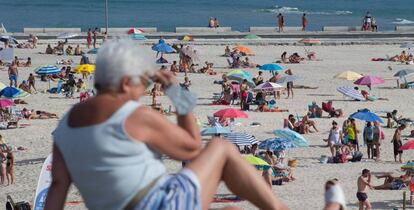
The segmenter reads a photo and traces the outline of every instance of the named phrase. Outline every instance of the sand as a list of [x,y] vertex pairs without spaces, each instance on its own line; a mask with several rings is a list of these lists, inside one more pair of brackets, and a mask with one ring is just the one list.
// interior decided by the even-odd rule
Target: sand
[[[294,84],[319,87],[315,90],[295,89],[294,99],[285,99],[285,95],[277,102],[279,107],[289,109],[290,113],[301,116],[306,113],[308,104],[315,100],[319,105],[323,101],[334,100],[334,107],[343,109],[346,116],[362,108],[367,108],[373,111],[391,111],[395,108],[406,117],[414,117],[411,104],[414,104],[413,90],[405,89],[394,89],[396,82],[392,76],[396,71],[410,66],[387,62],[373,62],[369,60],[374,57],[383,57],[387,54],[392,55],[397,54],[402,50],[396,45],[351,45],[347,46],[315,46],[311,48],[322,61],[307,61],[300,64],[287,64],[282,66],[292,69],[294,74],[302,78]],[[298,165],[293,174],[298,180],[281,186],[273,186],[274,194],[280,197],[282,201],[286,203],[290,209],[322,209],[324,204],[323,195],[323,186],[326,180],[338,177],[344,189],[349,209],[357,209],[356,190],[356,180],[362,169],[367,168],[375,172],[393,172],[400,175],[400,164],[393,162],[392,144],[391,140],[394,129],[384,129],[386,138],[381,149],[383,162],[375,162],[364,158],[362,162],[341,164],[320,164],[318,158],[322,155],[330,155],[329,151],[322,139],[327,138],[330,125],[333,119],[323,118],[314,120],[320,132],[304,136],[310,143],[310,148],[293,149],[288,151],[288,158],[297,159]],[[59,120],[33,120],[21,122],[31,125],[25,128],[0,130],[0,134],[12,145],[25,147],[29,150],[15,153],[16,161],[15,169],[16,183],[11,186],[0,186],[0,206],[4,206],[4,201],[6,194],[11,194],[16,201],[24,200],[33,202],[37,181],[43,161],[51,151],[52,141],[51,134]],[[230,70],[224,68],[227,62],[224,57],[220,57],[224,50],[224,46],[210,45],[195,46],[201,53],[200,66],[206,61],[214,62],[218,75],[210,76],[199,74],[191,74],[190,78],[193,84],[190,89],[198,95],[199,99],[195,113],[202,123],[207,123],[207,116],[225,106],[208,106],[212,99],[213,93],[219,93],[221,89],[219,85],[213,85],[213,81],[221,79],[221,74]],[[337,86],[352,85],[352,82],[332,79],[334,75],[345,70],[350,70],[365,74],[377,75],[386,79],[385,84],[373,87],[372,94],[389,99],[389,101],[359,102],[344,100],[343,96],[335,90]],[[282,127],[283,119],[287,117],[289,113],[260,113],[249,111],[249,119],[236,119],[239,124],[233,129],[255,135],[260,141],[273,136],[272,131]],[[52,95],[41,92],[48,88],[48,83],[37,81],[36,85],[40,92],[25,99],[29,104],[17,106],[54,112],[61,116],[71,108],[80,99],[67,99],[62,95]],[[37,52],[43,52],[46,46],[42,44],[36,49],[16,49],[15,54],[20,58],[32,57],[34,67],[26,68],[19,68],[21,78],[26,79],[36,66],[46,64],[54,64],[56,60],[72,58],[77,64],[81,58],[70,56],[42,55]],[[298,52],[304,55],[304,48],[299,46],[250,46],[256,55],[251,57],[252,61],[259,64],[274,62],[284,50],[289,53]],[[400,191],[369,191],[369,197],[375,209],[389,209],[402,206],[402,190]],[[211,208],[218,208],[227,205],[232,205],[247,209],[256,209],[253,205],[245,201],[236,203],[213,204]],[[165,162],[170,172],[175,172],[180,169],[180,163],[166,158]],[[73,186],[71,192],[68,197],[67,201],[79,201],[83,200]],[[0,73],[0,81],[7,84],[7,71],[3,70]],[[406,151],[403,156],[404,160],[414,159],[414,152]],[[68,205],[65,209],[86,209],[81,203],[77,205]],[[219,194],[230,193],[222,184],[218,189]],[[165,56],[170,61],[179,59],[177,54]],[[160,100],[167,108],[169,103],[167,98],[161,96]],[[145,96],[142,102],[146,105],[150,103],[150,96]],[[253,122],[259,122],[263,126],[255,127],[249,126]],[[383,181],[373,178],[374,185],[379,185]],[[248,69],[254,76],[259,70],[254,69]],[[334,119],[341,125],[345,118]],[[183,81],[183,74],[178,74],[178,80]],[[404,130],[404,135],[408,135],[411,128]],[[363,127],[363,122],[358,121],[359,128]],[[386,66],[390,66],[395,70],[389,71]],[[266,77],[270,77],[270,73],[265,73]],[[92,61],[95,55],[90,55]],[[361,148],[365,153],[366,147]],[[53,82],[51,86],[57,86]],[[46,42],[55,42],[51,40]]]

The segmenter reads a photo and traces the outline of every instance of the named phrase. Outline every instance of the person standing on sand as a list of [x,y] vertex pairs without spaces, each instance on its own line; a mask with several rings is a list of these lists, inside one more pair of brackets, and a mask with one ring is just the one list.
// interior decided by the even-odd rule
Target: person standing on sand
[[399,158],[399,162],[402,163],[402,155],[403,151],[399,149],[402,145],[401,136],[402,132],[406,127],[405,123],[404,125],[403,123],[401,126],[396,129],[391,142],[393,143],[393,147],[394,157],[395,162],[397,162],[397,155]]
[[96,27],[93,32],[93,47],[96,48],[96,45],[98,33],[98,28]]
[[[289,81],[288,83],[287,81],[287,98],[289,98],[291,96],[293,100],[293,94],[294,96],[293,89],[293,81]],[[293,74],[291,69],[289,69],[285,71],[285,74],[292,76]]]
[[89,27],[87,34],[87,48],[89,49],[92,43],[92,33],[90,28]]
[[375,153],[376,151],[375,157],[376,155],[376,161],[380,161],[380,149],[381,143],[383,136],[382,138],[382,133],[381,126],[379,122],[375,122],[374,125],[373,144],[374,142],[375,148]]
[[35,78],[33,74],[31,73],[30,72],[28,79],[27,79],[29,87],[29,89],[30,91],[32,87],[36,93],[37,91],[35,87]]
[[302,31],[306,31],[307,26],[308,24],[308,20],[306,16],[306,13],[304,13],[302,17]]
[[279,32],[283,32],[284,22],[284,17],[280,12],[277,16],[278,24],[278,28]]
[[246,110],[247,108],[246,104],[247,102],[248,93],[247,92],[248,88],[247,81],[245,78],[242,83],[240,85],[240,100],[241,110]]
[[356,194],[356,196],[359,202],[359,210],[364,210],[364,206],[365,208],[365,210],[371,210],[371,204],[368,198],[367,192],[368,188],[373,190],[373,186],[371,184],[371,173],[368,169],[364,169],[362,170],[362,174],[363,175],[359,176],[357,183],[358,190]]
[[10,86],[11,86],[15,85],[13,86],[17,87],[18,73],[17,65],[15,61],[12,61],[12,62],[8,69],[8,74],[10,82]]
[[6,152],[6,169],[7,185],[15,184],[14,183],[14,157],[13,153],[12,148],[11,146],[8,146]]

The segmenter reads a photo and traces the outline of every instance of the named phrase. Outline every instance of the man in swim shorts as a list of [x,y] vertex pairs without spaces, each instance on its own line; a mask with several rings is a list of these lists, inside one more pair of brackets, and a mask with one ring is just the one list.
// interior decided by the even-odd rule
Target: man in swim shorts
[[365,208],[365,210],[371,210],[371,204],[368,199],[367,190],[368,188],[372,189],[373,188],[371,184],[371,174],[369,170],[367,169],[363,169],[361,177],[360,175],[357,182],[358,190],[356,196],[359,202],[359,210],[364,210],[364,206]]
[[18,73],[17,66],[14,60],[10,66],[9,65],[8,74],[10,82],[10,86],[11,86],[15,85],[13,86],[17,87],[17,83]]

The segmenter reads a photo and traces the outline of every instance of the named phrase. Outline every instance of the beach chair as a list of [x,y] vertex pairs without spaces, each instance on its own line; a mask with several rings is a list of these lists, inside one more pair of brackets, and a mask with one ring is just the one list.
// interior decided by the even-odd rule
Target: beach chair
[[52,88],[47,91],[52,94],[57,94],[61,93],[62,89],[62,80],[59,80],[57,84],[57,87]]

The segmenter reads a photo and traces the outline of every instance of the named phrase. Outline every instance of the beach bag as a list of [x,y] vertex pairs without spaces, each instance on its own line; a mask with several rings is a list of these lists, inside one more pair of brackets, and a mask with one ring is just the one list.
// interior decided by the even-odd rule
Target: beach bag
[[381,129],[380,133],[380,137],[382,141],[383,140],[385,139],[385,135],[383,131]]

